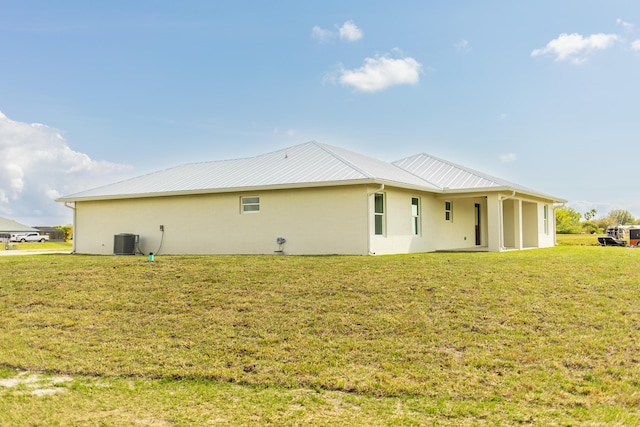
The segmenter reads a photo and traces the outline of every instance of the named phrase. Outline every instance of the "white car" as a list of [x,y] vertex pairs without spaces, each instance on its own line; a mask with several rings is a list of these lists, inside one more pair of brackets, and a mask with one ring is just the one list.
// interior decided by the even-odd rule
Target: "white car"
[[44,242],[49,240],[49,235],[42,235],[37,232],[31,232],[29,233],[16,235],[12,235],[10,240],[14,242],[19,242],[23,243],[28,242]]

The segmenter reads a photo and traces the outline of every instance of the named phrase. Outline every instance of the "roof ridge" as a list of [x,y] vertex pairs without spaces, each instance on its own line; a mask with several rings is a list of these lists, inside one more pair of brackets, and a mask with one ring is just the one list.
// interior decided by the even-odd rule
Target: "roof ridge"
[[432,157],[425,153],[419,153],[412,156],[407,157],[393,162],[391,162],[391,164],[420,179],[441,190],[445,189],[444,188],[425,178],[418,175],[414,173],[409,170],[397,165],[396,164],[396,163],[412,158],[416,158],[423,155],[427,156]]
[[[376,177],[358,167],[341,156],[331,149],[329,145],[325,144],[312,140],[306,144],[312,144],[316,146],[329,154],[338,160],[354,170],[371,179],[375,179]],[[358,153],[353,152],[357,155]]]
[[[423,152],[397,161],[400,162],[415,157],[424,156],[443,163],[444,164],[454,167],[488,181],[490,181],[501,187],[506,187],[514,190],[527,191],[544,196],[555,197],[545,193],[540,192],[512,181],[501,178],[494,175],[488,174],[466,166],[435,156]],[[444,189],[447,187],[438,187]]]
[[484,173],[475,169],[447,160],[427,153],[422,152],[415,156],[424,156],[429,157],[435,160],[457,168],[487,180],[493,181],[499,184],[504,185],[510,186],[516,184],[500,178],[489,174]]
[[316,141],[309,141],[331,155],[335,158],[358,172],[371,179],[376,179],[380,177],[367,172],[345,159],[333,150],[331,148],[336,148],[342,150],[347,151],[355,155],[367,158],[377,162],[383,163],[388,166],[390,166],[419,180],[436,189],[443,189],[439,186],[422,177],[415,174],[391,162],[390,162],[362,154],[346,149],[340,147],[336,147],[326,144],[320,143]]
[[221,163],[225,163],[248,160],[264,158],[268,156],[275,155],[279,153],[286,153],[291,150],[295,148],[304,146],[313,143],[319,144],[314,140],[298,144],[291,146],[278,149],[264,153],[242,157],[238,157],[223,159],[205,160],[189,162],[170,167],[162,170],[168,170],[185,166],[204,164]]

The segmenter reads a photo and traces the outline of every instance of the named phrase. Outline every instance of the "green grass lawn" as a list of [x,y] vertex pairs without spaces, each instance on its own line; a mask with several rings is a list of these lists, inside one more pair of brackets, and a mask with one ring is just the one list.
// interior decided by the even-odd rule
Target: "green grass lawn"
[[0,425],[30,426],[35,425],[346,425],[640,425],[640,249],[609,247],[561,246],[549,249],[500,253],[442,253],[371,257],[161,256],[149,263],[145,257],[57,255],[0,257]]
[[602,235],[582,234],[557,234],[556,237],[556,241],[558,245],[567,245],[590,246],[600,246],[597,238]]
[[[72,242],[65,242],[53,241],[51,242],[46,242],[42,243],[38,242],[27,242],[23,243],[15,242],[10,242],[11,250],[46,251],[72,251]],[[5,250],[5,245],[0,243],[0,251]]]

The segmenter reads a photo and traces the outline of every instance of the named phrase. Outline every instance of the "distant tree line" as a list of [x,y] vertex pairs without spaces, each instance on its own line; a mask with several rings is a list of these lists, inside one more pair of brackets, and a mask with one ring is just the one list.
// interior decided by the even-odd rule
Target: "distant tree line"
[[556,232],[560,234],[579,234],[583,233],[590,234],[601,234],[606,232],[607,227],[618,225],[623,225],[640,224],[640,219],[636,220],[629,211],[620,209],[611,211],[604,217],[597,218],[597,211],[593,209],[582,214],[570,207],[565,207],[556,208]]
[[70,241],[73,237],[73,227],[72,225],[68,225],[62,226],[58,225],[53,227],[59,230],[61,230],[64,234],[64,241]]

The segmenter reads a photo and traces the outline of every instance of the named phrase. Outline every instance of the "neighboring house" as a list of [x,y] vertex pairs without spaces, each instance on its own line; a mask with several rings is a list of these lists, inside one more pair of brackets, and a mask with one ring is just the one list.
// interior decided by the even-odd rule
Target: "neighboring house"
[[50,241],[64,241],[64,232],[61,230],[54,227],[46,226],[35,226],[35,227],[40,234],[48,235],[50,239]]
[[496,251],[554,246],[555,242],[555,205],[563,200],[424,154],[389,163],[337,147],[315,142],[311,142],[251,158],[189,164],[145,175],[57,199],[74,209],[74,249],[76,253],[111,254],[122,238],[135,239],[136,252],[174,254],[389,254],[453,250],[473,250]]
[[13,220],[0,217],[0,239],[9,239],[11,235],[28,233],[29,232],[37,232],[38,230],[34,228],[21,224]]

